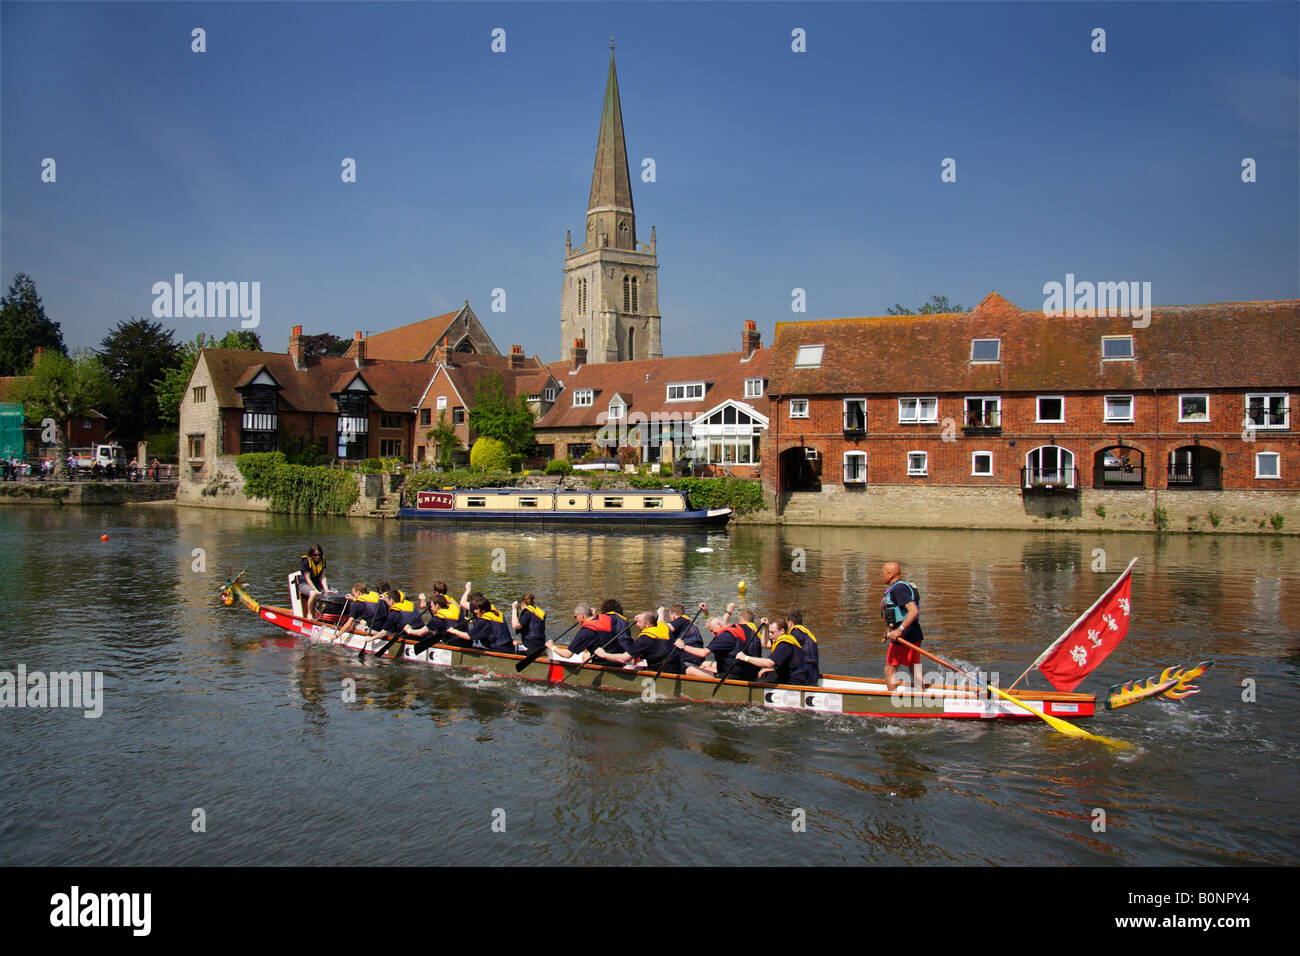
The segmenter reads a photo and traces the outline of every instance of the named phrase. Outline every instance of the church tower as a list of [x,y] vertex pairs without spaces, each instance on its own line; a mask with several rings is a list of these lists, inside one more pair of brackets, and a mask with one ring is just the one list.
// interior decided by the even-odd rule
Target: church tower
[[574,249],[570,235],[566,232],[561,327],[561,358],[567,358],[576,340],[583,340],[591,364],[663,357],[658,302],[656,236],[652,226],[650,243],[638,242],[613,49],[613,39],[587,214],[585,242]]

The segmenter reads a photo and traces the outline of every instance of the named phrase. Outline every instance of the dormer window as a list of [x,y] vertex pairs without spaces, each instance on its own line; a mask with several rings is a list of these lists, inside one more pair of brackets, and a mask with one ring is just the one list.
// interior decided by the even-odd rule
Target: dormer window
[[970,363],[975,364],[1000,363],[1000,339],[973,339],[971,343],[971,354]]
[[589,388],[584,389],[576,389],[573,394],[573,407],[586,407],[593,405],[594,395],[594,390]]
[[703,399],[705,391],[705,382],[692,382],[690,383],[675,383],[667,385],[666,401],[672,402],[679,401],[693,401]]
[[608,419],[613,420],[620,419],[624,417],[626,410],[626,406],[620,402],[611,402],[608,408]]
[[745,380],[745,386],[744,397],[749,398],[755,398],[762,397],[764,389],[764,383],[762,378],[751,378]]
[[798,348],[794,364],[794,368],[817,368],[821,366],[824,349],[824,345],[805,345]]
[[543,396],[545,402],[552,403],[556,400],[557,394],[555,387],[548,387],[544,389]]
[[1133,336],[1129,335],[1123,336],[1102,336],[1102,360],[1134,360]]

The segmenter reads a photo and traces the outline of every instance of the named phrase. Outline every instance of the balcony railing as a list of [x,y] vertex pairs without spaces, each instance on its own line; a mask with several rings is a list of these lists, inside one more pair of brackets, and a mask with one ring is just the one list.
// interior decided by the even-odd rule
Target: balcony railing
[[1094,470],[1094,488],[1143,488],[1145,484],[1144,468],[1140,466],[1126,465],[1122,466],[1109,466]]
[[963,429],[965,434],[1000,434],[1001,430],[1000,411],[992,410],[982,414],[976,411],[968,411]]
[[1246,419],[1254,429],[1286,429],[1288,425],[1288,409],[1270,409],[1255,408],[1247,410]]
[[1216,490],[1222,490],[1222,468],[1193,468],[1183,465],[1170,465],[1168,469],[1168,488],[1173,489]]
[[1026,489],[1043,490],[1072,489],[1076,487],[1076,468],[1072,466],[1051,468],[1035,468],[1025,467],[1021,469],[1021,486]]

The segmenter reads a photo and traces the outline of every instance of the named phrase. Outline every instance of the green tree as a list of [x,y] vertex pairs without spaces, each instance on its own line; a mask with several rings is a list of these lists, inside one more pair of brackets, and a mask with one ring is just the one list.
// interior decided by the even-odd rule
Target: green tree
[[43,433],[48,419],[56,425],[55,478],[66,477],[67,436],[71,419],[84,417],[101,406],[108,406],[113,399],[114,387],[101,361],[95,356],[83,354],[70,358],[56,351],[43,351],[34,363],[31,375],[18,380],[11,392],[12,399],[23,404],[26,417],[41,423]]
[[181,349],[174,340],[174,333],[159,323],[133,317],[130,321],[119,322],[101,342],[99,352],[104,368],[115,387],[115,398],[107,411],[112,421],[115,435],[124,442],[134,442],[159,429],[161,421],[159,407],[155,400],[156,392],[155,382],[179,361]]
[[480,438],[474,443],[470,456],[470,467],[481,472],[500,470],[505,470],[509,465],[510,453],[505,443],[492,437],[485,436]]
[[0,299],[0,376],[25,376],[30,372],[34,355],[38,347],[66,356],[67,352],[58,323],[47,318],[33,280],[26,273],[17,273],[6,295]]
[[503,379],[495,373],[481,379],[475,388],[474,406],[469,413],[469,423],[472,429],[480,435],[496,439],[502,442],[511,453],[521,453],[533,443],[533,417],[523,396],[506,398]]
[[153,382],[154,394],[159,411],[158,416],[160,421],[174,426],[178,424],[179,406],[201,350],[206,347],[212,347],[210,338],[200,332],[193,343],[185,343],[180,346],[176,363],[164,371],[161,377]]
[[263,351],[259,335],[250,329],[229,330],[213,347],[224,349],[238,349],[258,351]]
[[425,433],[426,443],[434,446],[435,452],[433,456],[439,469],[450,470],[454,465],[453,452],[462,447],[454,426],[446,418],[445,410],[440,412],[437,425]]
[[907,308],[897,303],[886,311],[886,315],[901,315],[951,313],[967,312],[964,306],[950,304],[947,296],[932,295],[928,301],[915,311]]

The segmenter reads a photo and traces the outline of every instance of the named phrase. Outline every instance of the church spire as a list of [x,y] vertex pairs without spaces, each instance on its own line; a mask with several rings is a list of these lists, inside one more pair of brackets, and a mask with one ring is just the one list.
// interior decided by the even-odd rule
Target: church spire
[[611,53],[594,166],[588,213],[588,248],[605,246],[622,249],[636,249],[634,212],[613,47],[614,43],[611,37]]

